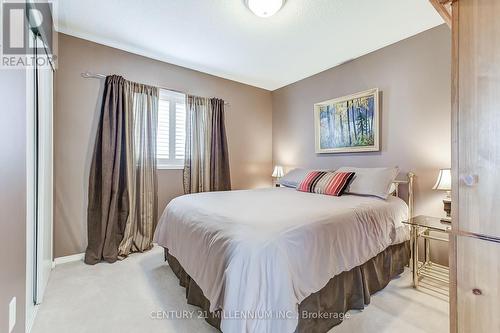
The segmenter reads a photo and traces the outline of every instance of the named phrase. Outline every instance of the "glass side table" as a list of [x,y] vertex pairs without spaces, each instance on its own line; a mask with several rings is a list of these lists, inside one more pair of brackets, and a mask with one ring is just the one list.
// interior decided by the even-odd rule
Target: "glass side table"
[[[421,215],[420,215],[403,222],[411,227],[411,264],[413,283],[414,288],[418,287],[420,278],[425,277],[449,284],[449,268],[439,264],[431,262],[430,257],[430,240],[449,243],[448,237],[441,237],[430,235],[430,231],[442,234],[449,234],[451,230],[451,224],[443,221],[439,218]],[[423,261],[419,261],[419,253],[418,244],[421,237],[424,241],[424,250]]]

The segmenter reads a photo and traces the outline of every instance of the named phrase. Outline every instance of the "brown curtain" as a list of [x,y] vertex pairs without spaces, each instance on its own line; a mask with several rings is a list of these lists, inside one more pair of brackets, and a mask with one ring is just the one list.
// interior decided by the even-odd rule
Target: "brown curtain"
[[211,135],[212,139],[211,143],[210,166],[210,191],[222,191],[231,189],[230,176],[229,161],[227,141],[225,128],[224,113],[224,108],[225,102],[221,99],[214,98],[210,99],[212,111]]
[[156,121],[158,105],[158,88],[130,82],[119,76],[114,75],[106,78],[99,124],[96,137],[89,179],[87,222],[88,234],[88,244],[85,255],[85,263],[94,264],[104,260],[111,263],[126,256],[131,252],[148,250],[152,245],[152,237],[156,223],[157,200],[156,193]]
[[207,98],[188,95],[186,99],[186,146],[184,176],[184,189],[185,193],[192,193],[213,191],[231,190],[229,160],[227,142],[224,121],[224,101],[216,98]]

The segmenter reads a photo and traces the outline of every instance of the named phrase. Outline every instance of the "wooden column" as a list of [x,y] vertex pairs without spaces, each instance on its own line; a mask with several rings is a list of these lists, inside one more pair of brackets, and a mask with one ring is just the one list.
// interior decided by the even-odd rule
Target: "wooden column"
[[500,206],[500,0],[459,0],[453,3],[452,24],[453,52],[452,63],[453,78],[452,101],[452,181],[453,192],[452,221],[453,219],[450,263],[451,269],[450,316],[451,332],[476,333],[500,332],[500,221],[497,210]]

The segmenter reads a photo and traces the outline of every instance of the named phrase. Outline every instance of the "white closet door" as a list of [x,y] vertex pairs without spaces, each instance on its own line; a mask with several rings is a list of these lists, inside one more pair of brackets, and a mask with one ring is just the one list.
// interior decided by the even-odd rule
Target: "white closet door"
[[51,68],[43,68],[38,69],[38,110],[39,118],[38,123],[39,127],[38,134],[38,157],[39,161],[38,178],[38,191],[39,195],[38,208],[38,221],[37,242],[38,246],[37,255],[37,283],[36,304],[42,301],[46,285],[47,285],[52,265],[52,259],[53,211],[53,140],[52,136],[53,100],[53,72]]
[[[48,66],[43,67],[26,69],[27,125],[27,219],[26,230],[27,234],[26,243],[27,264],[26,269],[26,328],[29,333],[34,321],[37,305],[41,303],[49,279],[53,258],[53,243],[52,239],[53,227],[53,144],[53,70]],[[35,41],[40,46],[41,41],[29,30],[30,39]],[[46,57],[41,48],[38,52],[39,57]]]
[[[33,324],[36,312],[35,301],[36,297],[35,292],[36,288],[34,286],[36,281],[35,256],[35,228],[36,222],[35,206],[36,198],[35,191],[36,187],[35,162],[35,116],[36,110],[35,103],[36,99],[35,88],[35,70],[31,68],[26,68],[26,118],[27,122],[26,127],[26,161],[27,199],[26,208],[27,212],[26,231],[26,331],[29,332]],[[29,35],[30,40],[34,38],[33,32],[29,31]]]

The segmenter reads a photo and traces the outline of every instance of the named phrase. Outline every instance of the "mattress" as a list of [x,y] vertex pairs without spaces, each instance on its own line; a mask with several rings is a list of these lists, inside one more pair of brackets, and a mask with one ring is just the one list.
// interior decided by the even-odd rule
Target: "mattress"
[[168,249],[185,270],[197,283],[210,303],[210,312],[222,309],[221,328],[222,332],[294,332],[298,322],[298,304],[308,296],[322,289],[332,277],[365,263],[391,245],[406,240],[408,234],[401,222],[407,218],[407,207],[404,201],[396,197],[385,199],[348,195],[337,197],[301,192],[287,188],[270,188],[256,190],[204,193],[182,196],[171,201],[160,219],[155,235],[155,242]]

